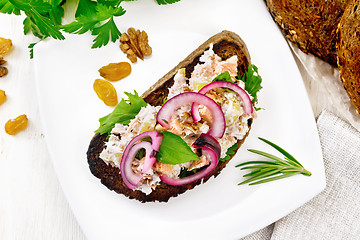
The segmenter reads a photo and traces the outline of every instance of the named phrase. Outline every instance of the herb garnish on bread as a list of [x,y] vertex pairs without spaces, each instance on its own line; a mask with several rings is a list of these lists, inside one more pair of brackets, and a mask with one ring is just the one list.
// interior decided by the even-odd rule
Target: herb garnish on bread
[[[237,34],[229,31],[224,31],[215,35],[206,41],[143,94],[142,99],[136,94],[127,94],[129,98],[128,103],[124,100],[115,108],[114,112],[100,119],[101,126],[91,141],[87,154],[90,170],[107,187],[132,199],[136,199],[142,202],[159,201],[168,201],[169,197],[174,197],[206,181],[212,176],[217,176],[235,154],[249,133],[253,119],[256,115],[253,104],[257,101],[256,94],[260,89],[261,78],[257,73],[257,68],[250,63],[250,56],[245,44]],[[121,109],[127,109],[133,119],[129,120],[129,114],[122,114]],[[121,124],[114,124],[116,117]]]

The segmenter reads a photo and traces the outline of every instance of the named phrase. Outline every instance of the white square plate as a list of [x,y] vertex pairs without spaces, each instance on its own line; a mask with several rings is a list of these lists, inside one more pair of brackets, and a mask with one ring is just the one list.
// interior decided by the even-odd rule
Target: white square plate
[[[93,37],[89,34],[80,36],[68,35],[65,41],[46,40],[37,45],[35,49],[35,66],[40,110],[49,151],[61,185],[73,211],[88,238],[95,239],[145,238],[150,239],[230,239],[239,238],[257,230],[281,218],[306,202],[323,190],[325,186],[325,176],[321,148],[313,115],[299,72],[287,44],[268,12],[263,0],[183,0],[175,4],[164,6],[158,6],[155,1],[142,0],[123,3],[127,13],[117,19],[122,32],[131,27],[147,30],[153,51],[152,57],[132,65],[132,72],[130,76],[114,84],[120,98],[125,96],[122,91],[132,92],[135,88],[139,94],[143,92],[176,65],[199,45],[213,35],[225,29],[238,33],[247,45],[252,59],[263,78],[263,88],[260,93],[259,105],[266,110],[259,111],[248,138],[237,154],[219,176],[165,203],[140,203],[108,190],[89,171],[86,156],[88,145],[98,125],[98,119],[112,111],[99,100],[92,88],[93,81],[99,77],[98,68],[113,62],[128,61],[120,50],[118,42],[99,49],[90,49]],[[312,177],[298,176],[257,186],[238,186],[244,172],[234,167],[238,163],[260,157],[246,151],[247,147],[276,153],[256,138],[263,137],[272,141],[283,147],[297,158],[307,169],[313,173]]]

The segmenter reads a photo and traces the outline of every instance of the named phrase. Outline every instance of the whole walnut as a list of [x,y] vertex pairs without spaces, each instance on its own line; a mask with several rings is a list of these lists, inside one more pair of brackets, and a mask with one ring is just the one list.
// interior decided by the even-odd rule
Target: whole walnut
[[137,62],[137,57],[144,61],[144,56],[150,56],[152,53],[152,48],[149,46],[148,41],[148,36],[146,32],[144,31],[136,30],[133,28],[128,28],[127,33],[123,33],[120,38],[120,49],[126,54],[128,59],[133,63]]

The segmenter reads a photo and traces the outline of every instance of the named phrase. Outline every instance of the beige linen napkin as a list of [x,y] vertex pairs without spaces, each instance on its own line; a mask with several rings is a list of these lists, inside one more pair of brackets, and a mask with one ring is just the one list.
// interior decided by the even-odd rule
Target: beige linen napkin
[[318,118],[317,123],[323,154],[326,173],[327,186],[324,191],[307,203],[292,213],[273,224],[242,239],[243,240],[307,240],[305,239],[328,240],[353,240],[360,239],[360,133],[346,122],[336,116],[328,111],[324,110]]

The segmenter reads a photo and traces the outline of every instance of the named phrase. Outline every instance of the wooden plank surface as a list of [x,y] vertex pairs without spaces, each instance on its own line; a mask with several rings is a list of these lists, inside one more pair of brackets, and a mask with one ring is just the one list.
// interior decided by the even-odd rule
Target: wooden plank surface
[[[85,239],[83,234],[68,204],[59,184],[47,150],[45,141],[41,126],[36,94],[34,75],[32,61],[29,57],[28,45],[38,39],[31,36],[24,36],[22,29],[23,17],[0,14],[0,37],[13,39],[13,47],[11,51],[5,58],[8,62],[6,66],[9,71],[8,75],[0,79],[0,88],[6,92],[7,98],[6,102],[0,106],[0,230],[0,239]],[[7,135],[4,130],[4,126],[7,120],[14,118],[22,114],[27,114],[29,121],[27,129],[14,136]]]

